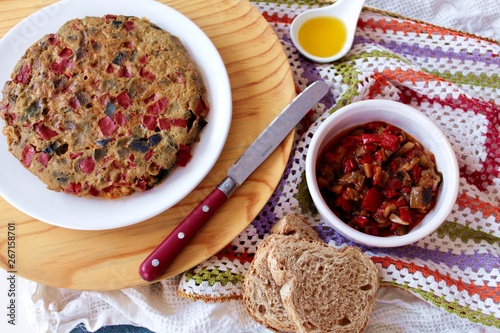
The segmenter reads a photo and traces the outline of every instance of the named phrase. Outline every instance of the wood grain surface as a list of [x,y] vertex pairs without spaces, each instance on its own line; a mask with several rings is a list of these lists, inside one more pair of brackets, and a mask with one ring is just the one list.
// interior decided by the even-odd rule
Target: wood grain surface
[[[172,208],[146,221],[124,228],[100,231],[81,231],[56,227],[36,220],[22,213],[0,198],[0,267],[8,272],[8,224],[15,226],[15,270],[19,276],[44,284],[64,288],[84,290],[114,290],[147,284],[138,275],[138,266],[163,239],[226,175],[227,170],[271,121],[295,96],[293,79],[287,58],[277,37],[267,22],[247,0],[167,0],[162,2],[181,12],[195,22],[212,40],[222,57],[230,77],[233,101],[233,119],[227,142],[219,159],[212,171],[193,192]],[[232,241],[257,215],[270,197],[279,181],[290,154],[293,138],[291,133],[275,152],[256,170],[172,264],[162,277],[168,277],[181,273],[215,254]],[[25,17],[54,2],[49,0],[1,0],[0,5],[0,37]]]

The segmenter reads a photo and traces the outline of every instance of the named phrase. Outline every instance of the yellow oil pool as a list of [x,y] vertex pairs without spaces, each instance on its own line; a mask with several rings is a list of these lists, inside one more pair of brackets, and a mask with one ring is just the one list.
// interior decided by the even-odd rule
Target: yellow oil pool
[[347,29],[343,21],[334,17],[321,16],[319,17],[312,18],[303,23],[298,32],[298,40],[303,49],[312,55],[319,57],[329,57],[338,53],[343,47],[347,38]]

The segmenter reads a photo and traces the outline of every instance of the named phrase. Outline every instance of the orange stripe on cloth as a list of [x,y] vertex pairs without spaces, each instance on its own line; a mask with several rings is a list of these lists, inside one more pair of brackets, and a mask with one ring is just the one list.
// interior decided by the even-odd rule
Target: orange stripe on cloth
[[410,33],[414,33],[418,36],[421,34],[438,35],[443,36],[459,36],[468,38],[472,37],[466,34],[437,27],[431,25],[418,23],[405,20],[389,19],[391,20],[383,19],[375,19],[371,18],[365,21],[363,20],[358,20],[358,27],[364,30],[369,29],[375,31],[380,28],[385,34],[389,31],[402,32],[406,35]]
[[270,23],[276,23],[287,24],[291,24],[294,18],[287,17],[289,16],[288,15],[284,15],[280,17],[277,13],[275,13],[271,15],[269,13],[265,12],[262,13],[262,14],[265,19]]
[[457,199],[457,203],[460,208],[468,208],[472,210],[470,211],[476,212],[480,212],[484,216],[494,216],[495,220],[500,221],[500,207],[495,206],[490,203],[482,201],[478,198],[473,198],[468,196],[464,193],[461,193]]
[[396,269],[400,271],[404,269],[407,269],[409,273],[413,274],[419,272],[426,278],[433,277],[436,282],[445,282],[450,287],[455,285],[458,291],[466,291],[470,296],[475,295],[479,296],[481,300],[491,299],[496,303],[500,302],[500,286],[493,287],[483,286],[479,286],[463,282],[463,281],[454,279],[447,275],[442,274],[437,271],[424,266],[422,266],[386,257],[379,257],[375,256],[370,258],[375,262],[379,264],[386,269],[393,265]]
[[404,70],[400,68],[392,69],[385,69],[381,74],[387,79],[391,79],[396,80],[399,82],[409,81],[413,84],[416,84],[418,82],[429,82],[433,81],[448,82],[441,78],[422,71],[417,71],[410,69],[406,69]]
[[220,251],[215,256],[219,259],[226,258],[231,261],[233,261],[237,260],[241,263],[243,264],[247,262],[251,262],[253,259],[254,254],[251,254],[246,251],[242,252],[243,253],[236,252],[231,244],[228,244]]

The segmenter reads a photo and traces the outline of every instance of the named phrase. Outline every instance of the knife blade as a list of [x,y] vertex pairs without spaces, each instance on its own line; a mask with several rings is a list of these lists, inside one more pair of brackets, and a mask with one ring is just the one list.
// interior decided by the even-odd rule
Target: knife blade
[[258,137],[235,163],[229,168],[227,176],[211,193],[196,206],[193,210],[160,244],[139,266],[139,274],[145,281],[154,281],[162,274],[175,258],[213,216],[217,211],[228,199],[233,193],[281,143],[303,117],[330,89],[324,81],[317,81],[309,86],[290,103],[271,123]]

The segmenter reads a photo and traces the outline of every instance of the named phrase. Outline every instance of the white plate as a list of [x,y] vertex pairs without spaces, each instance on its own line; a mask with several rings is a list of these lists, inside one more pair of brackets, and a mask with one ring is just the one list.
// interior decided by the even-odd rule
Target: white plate
[[[0,88],[8,80],[13,69],[28,47],[46,34],[56,32],[67,20],[89,16],[103,16],[107,14],[120,14],[147,18],[160,27],[179,37],[201,69],[208,92],[210,110],[206,119],[208,123],[201,133],[201,139],[193,151],[193,157],[186,167],[178,167],[163,183],[149,191],[134,194],[129,197],[111,200],[93,198],[87,199],[48,190],[40,180],[23,167],[19,161],[9,152],[5,136],[0,133],[0,195],[14,207],[38,220],[61,227],[84,230],[101,230],[122,227],[143,221],[160,213],[173,206],[193,190],[209,172],[218,159],[228,135],[232,113],[231,91],[227,72],[223,62],[216,48],[202,30],[184,15],[165,5],[151,0],[65,0],[44,8],[25,19],[8,32],[0,42]],[[5,123],[0,119],[0,131]]]

